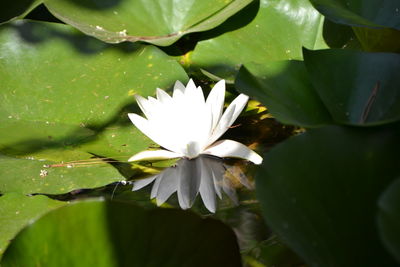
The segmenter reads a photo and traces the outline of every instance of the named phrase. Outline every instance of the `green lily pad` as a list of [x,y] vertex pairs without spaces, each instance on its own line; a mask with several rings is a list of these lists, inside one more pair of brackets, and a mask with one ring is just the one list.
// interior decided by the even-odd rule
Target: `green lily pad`
[[[0,29],[0,76],[2,80],[0,102],[0,153],[10,158],[3,159],[9,163],[0,165],[1,170],[12,175],[0,177],[0,192],[13,191],[27,193],[64,193],[68,190],[104,185],[124,178],[117,170],[105,163],[99,168],[91,164],[75,170],[66,168],[49,169],[47,179],[40,179],[39,174],[44,164],[52,165],[64,162],[90,159],[93,154],[125,161],[134,154],[148,147],[152,142],[131,124],[127,116],[127,112],[139,112],[133,96],[137,93],[144,95],[152,95],[157,87],[167,89],[177,80],[187,81],[187,75],[179,64],[166,55],[156,47],[132,44],[111,46],[95,39],[81,34],[70,26],[53,23],[19,21],[13,24],[3,25]],[[34,166],[29,172],[25,164]],[[11,170],[7,164],[12,164]]]
[[43,266],[130,266],[241,266],[240,254],[234,233],[229,227],[214,219],[203,219],[191,213],[172,209],[159,209],[147,210],[125,203],[97,201],[87,201],[72,204],[54,211],[44,216],[21,232],[6,250],[1,263],[3,267],[14,266],[28,266],[33,263]]
[[9,243],[20,230],[37,218],[51,210],[66,204],[65,202],[56,201],[40,195],[30,197],[14,193],[10,193],[0,197],[0,256],[2,255]]
[[353,29],[362,46],[368,51],[395,52],[400,52],[400,2],[396,0],[386,0],[388,1],[372,0],[367,1],[359,0],[350,1],[342,0],[311,0],[314,6],[328,19],[336,23],[352,26]]
[[306,69],[303,62],[299,61],[276,61],[274,62],[266,62],[262,65],[249,63],[243,66],[236,77],[235,86],[238,90],[250,96],[255,98],[264,104],[275,118],[284,124],[295,125],[306,127],[316,127],[331,123],[332,119],[321,100],[313,88]]
[[376,0],[371,0],[367,1],[359,0],[348,1],[344,0],[310,0],[318,11],[331,20],[338,23],[356,26],[381,27],[384,26],[400,30],[400,22],[399,18],[400,14],[400,3],[396,0],[388,0],[384,1]]
[[379,204],[378,223],[379,231],[383,242],[388,249],[397,260],[400,264],[400,197],[400,178],[394,181],[382,195],[378,203]]
[[371,53],[347,50],[332,50],[314,51],[304,51],[305,63],[310,76],[311,81],[320,97],[332,116],[334,120],[341,123],[359,125],[376,125],[395,121],[400,119],[400,76],[397,74],[400,67],[400,55],[391,53]]
[[0,24],[14,20],[19,18],[23,18],[26,15],[36,7],[44,1],[42,0],[17,0],[15,1],[1,1],[0,4]]
[[351,128],[334,126],[312,129],[303,134],[291,138],[285,142],[276,146],[265,156],[265,160],[256,178],[258,198],[262,205],[263,213],[268,224],[279,236],[311,266],[397,266],[381,243],[376,227],[377,201],[381,193],[399,174],[400,159],[397,154],[400,148],[399,125],[391,125],[385,127],[363,128]]
[[178,2],[171,0],[166,1],[130,0],[108,1],[100,1],[82,0],[78,1],[72,0],[67,1],[61,0],[45,0],[45,5],[54,16],[87,34],[109,43],[117,43],[125,41],[143,41],[163,46],[170,45],[184,35],[193,32],[203,31],[211,29],[217,26],[251,2],[251,0],[222,0],[214,1],[210,0],[198,1],[182,1]]
[[[266,61],[292,59],[302,59],[302,46],[306,47],[310,49],[318,49],[327,47],[322,38],[322,33],[323,17],[313,7],[308,0],[299,0],[295,1],[289,0],[275,1],[261,0],[258,13],[254,20],[246,26],[211,39],[202,41],[198,43],[191,57],[191,64],[222,77],[231,79],[238,70],[241,64],[252,62],[262,64]],[[250,14],[240,14],[240,17],[235,17],[235,19],[244,19]]]

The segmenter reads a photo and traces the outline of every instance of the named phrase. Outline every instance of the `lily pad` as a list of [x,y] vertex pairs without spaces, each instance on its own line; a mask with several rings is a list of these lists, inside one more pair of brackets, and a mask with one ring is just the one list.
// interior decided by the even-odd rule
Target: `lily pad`
[[129,266],[241,266],[240,254],[234,233],[229,227],[214,219],[203,219],[191,213],[172,209],[159,209],[147,210],[125,203],[97,201],[87,201],[72,204],[49,213],[21,232],[11,244],[4,254],[2,266],[28,266],[33,262],[42,266]]
[[0,4],[0,24],[14,20],[20,18],[22,18],[36,7],[44,1],[42,0],[18,0],[14,1],[1,1]]
[[66,204],[66,203],[50,199],[45,196],[30,196],[30,197],[15,193],[10,193],[0,197],[0,256],[2,255],[9,243],[20,230],[37,218],[51,210]]
[[274,147],[268,154],[256,178],[258,198],[262,205],[263,213],[268,224],[281,238],[311,266],[397,266],[380,241],[376,226],[377,201],[381,193],[399,174],[400,159],[397,154],[400,148],[399,125],[389,125],[385,127],[363,128],[354,128],[334,126],[312,129],[303,134],[291,138],[285,142]]
[[123,0],[113,1],[71,0],[67,1],[61,0],[45,0],[45,5],[52,14],[64,22],[73,26],[87,34],[109,43],[117,43],[125,41],[143,41],[163,46],[170,45],[184,35],[193,32],[203,31],[211,29],[217,26],[251,2],[251,0],[227,0],[181,1],[177,2],[172,0],[163,1],[147,0]]
[[376,125],[395,121],[400,119],[400,76],[397,74],[400,67],[400,55],[391,53],[370,53],[358,51],[344,50],[332,50],[314,51],[304,50],[305,63],[311,79],[312,83],[334,120],[341,123],[359,125]]
[[383,242],[391,253],[397,260],[400,264],[400,197],[400,178],[394,181],[382,195],[379,201],[378,225],[380,234]]
[[[299,0],[295,1],[289,0],[273,1],[261,0],[258,13],[254,20],[250,23],[242,28],[228,32],[217,37],[199,42],[194,51],[191,58],[191,64],[195,66],[222,77],[231,79],[238,70],[241,64],[252,62],[262,64],[266,61],[292,59],[302,59],[302,46],[306,47],[310,49],[319,49],[327,47],[323,40],[322,35],[323,16],[320,15],[307,0]],[[235,17],[235,19],[243,19],[250,14],[239,14],[244,18]]]
[[245,64],[240,70],[235,81],[235,87],[240,91],[250,96],[255,98],[267,106],[268,110],[276,119],[285,124],[307,127],[315,127],[327,124],[332,123],[331,117],[318,95],[315,91],[311,83],[306,69],[302,61],[274,61],[266,62],[263,65],[251,63]]
[[[43,180],[38,176],[43,165],[90,159],[94,154],[105,157],[117,158],[123,161],[135,153],[148,147],[152,142],[137,130],[128,120],[127,112],[139,112],[133,96],[136,92],[145,95],[152,95],[157,87],[167,89],[177,80],[187,81],[187,75],[178,63],[171,59],[156,47],[132,44],[111,46],[95,39],[81,34],[70,26],[53,23],[20,21],[0,27],[0,76],[2,80],[0,102],[0,153],[9,157],[6,162],[13,161],[11,171],[5,163],[0,168],[13,176],[1,176],[2,185],[1,192],[14,191],[28,193],[64,193],[68,190],[97,186],[124,179],[115,169],[105,164],[102,168],[86,167],[75,170],[49,170],[48,187],[43,187]],[[26,174],[23,164],[36,166]],[[58,175],[49,176],[53,172]],[[25,184],[28,180],[32,182]]]
[[372,0],[367,1],[359,0],[350,1],[342,0],[311,0],[314,6],[328,19],[336,23],[352,26],[353,29],[363,47],[368,51],[396,52],[400,52],[400,2],[396,0],[386,0],[388,1]]

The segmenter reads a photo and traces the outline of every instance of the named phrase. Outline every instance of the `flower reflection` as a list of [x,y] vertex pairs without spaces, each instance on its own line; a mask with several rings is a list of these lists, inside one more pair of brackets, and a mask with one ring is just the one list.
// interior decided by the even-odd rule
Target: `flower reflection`
[[[231,180],[224,174],[227,169],[227,165],[219,158],[206,155],[201,155],[194,159],[183,158],[178,161],[175,166],[166,169],[160,173],[152,177],[134,181],[133,191],[138,190],[153,182],[154,182],[151,192],[150,198],[155,198],[158,206],[162,204],[175,192],[177,193],[179,204],[182,209],[189,209],[193,204],[199,192],[205,206],[209,211],[214,213],[216,211],[217,203],[216,195],[221,199],[223,191],[231,200],[237,204],[237,199],[235,187]],[[242,172],[238,175],[235,175],[243,186],[250,187],[246,177]]]

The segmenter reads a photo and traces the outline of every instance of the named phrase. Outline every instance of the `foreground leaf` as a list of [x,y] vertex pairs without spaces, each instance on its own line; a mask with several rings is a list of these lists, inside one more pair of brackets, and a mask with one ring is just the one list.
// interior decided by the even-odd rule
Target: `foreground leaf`
[[394,181],[382,195],[379,201],[378,226],[381,237],[383,242],[391,253],[397,260],[400,264],[400,178]]
[[0,256],[4,251],[8,244],[21,229],[37,218],[51,210],[66,204],[66,203],[49,199],[45,196],[32,196],[30,197],[14,193],[10,193],[0,197]]
[[381,193],[394,178],[398,177],[400,160],[397,155],[400,148],[399,125],[392,125],[384,128],[367,129],[338,127],[327,127],[310,130],[275,147],[268,154],[256,179],[258,199],[261,203],[266,221],[279,236],[311,266],[396,266],[393,260],[380,242],[376,226],[376,203]]
[[150,266],[241,266],[240,256],[235,236],[231,229],[220,222],[212,219],[204,219],[184,211],[164,209],[145,210],[129,204],[112,202],[96,201],[87,201],[69,205],[46,215],[19,234],[7,250],[2,261],[2,266],[29,266],[32,262],[44,266]]

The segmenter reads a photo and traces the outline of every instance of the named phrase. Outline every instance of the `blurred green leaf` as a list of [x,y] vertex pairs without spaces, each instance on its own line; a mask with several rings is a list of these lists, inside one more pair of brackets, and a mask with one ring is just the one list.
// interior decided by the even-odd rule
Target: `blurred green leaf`
[[11,244],[4,254],[2,266],[31,266],[32,264],[44,266],[161,266],[241,266],[240,255],[235,236],[231,229],[215,219],[203,219],[191,213],[178,210],[166,209],[160,209],[146,210],[126,203],[95,201],[87,201],[72,204],[49,213],[21,232]]
[[27,196],[15,193],[10,193],[0,197],[0,256],[4,251],[8,244],[21,229],[37,218],[51,210],[66,204],[65,202],[56,201],[48,198],[45,196]]
[[[302,59],[302,46],[312,49],[316,49],[327,48],[322,38],[322,32],[323,18],[312,6],[308,0],[287,0],[275,1],[261,0],[258,13],[255,19],[245,26],[239,29],[228,32],[220,36],[199,42],[195,49],[191,58],[191,63],[196,67],[204,68],[207,71],[222,77],[232,79],[232,77],[238,70],[241,64],[252,62],[262,64],[266,61],[292,59]],[[244,20],[249,14],[241,14],[241,16],[234,19]],[[249,9],[249,13],[253,12]]]
[[325,107],[319,97],[316,93],[309,79],[308,74],[303,62],[299,61],[276,61],[274,62],[264,62],[264,64],[255,64],[249,63],[244,65],[240,70],[236,78],[235,85],[238,90],[255,98],[267,106],[272,115],[278,120],[283,123],[291,125],[297,125],[305,127],[314,127],[326,124],[331,123],[331,118]]
[[400,2],[397,0],[387,0],[383,1],[379,0],[368,0],[370,1],[356,0],[351,1],[343,0],[310,0],[317,10],[329,19],[335,22],[355,26],[382,27],[382,26],[389,27],[400,30],[400,22],[399,18],[400,14]]
[[368,51],[395,52],[400,52],[400,2],[397,0],[388,0],[384,1],[376,0],[371,0],[367,1],[359,0],[350,1],[346,0],[311,0],[314,6],[328,19],[336,23],[352,26],[353,29],[364,49]]
[[6,22],[7,22],[20,18],[22,18],[39,5],[44,1],[42,0],[15,0],[13,1],[1,1],[0,4],[0,25]]
[[392,180],[398,177],[400,160],[397,154],[400,148],[399,125],[391,125],[385,127],[363,128],[352,128],[335,126],[312,129],[303,134],[291,138],[285,142],[276,146],[267,154],[256,179],[258,199],[261,203],[266,221],[279,236],[311,266],[352,266],[397,266],[381,244],[376,227],[376,202],[380,194]]
[[217,26],[251,2],[251,0],[222,0],[214,1],[210,0],[198,1],[180,1],[132,0],[93,1],[89,0],[44,0],[45,4],[52,14],[64,22],[73,26],[87,34],[109,43],[117,43],[125,41],[143,41],[163,46],[170,45],[184,35],[193,32],[203,31],[211,29]]
[[304,61],[315,89],[332,116],[334,120],[341,123],[359,125],[376,125],[395,121],[400,119],[400,77],[397,72],[400,68],[400,55],[389,53],[371,53],[347,50],[332,50],[312,51],[304,50]]
[[156,47],[130,44],[112,46],[81,34],[69,26],[53,23],[19,21],[0,28],[0,89],[2,93],[0,97],[0,153],[7,157],[1,157],[0,171],[9,175],[0,177],[0,192],[45,193],[64,193],[74,189],[99,186],[124,179],[118,171],[105,163],[96,165],[92,164],[78,168],[56,168],[47,169],[48,175],[44,177],[39,176],[44,164],[54,164],[73,161],[88,160],[95,155],[125,161],[133,154],[148,147],[152,142],[132,125],[127,116],[127,112],[140,112],[134,100],[133,94],[152,95],[157,87],[167,89],[177,80],[187,81],[187,75],[178,63],[171,59]]
[[381,237],[383,242],[388,249],[397,260],[400,264],[400,179],[395,180],[381,196],[379,200],[378,226]]

